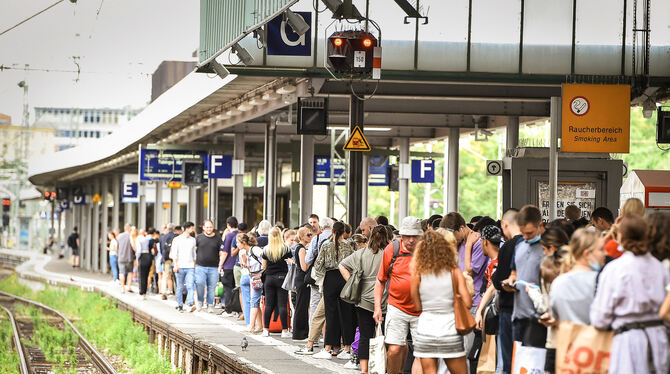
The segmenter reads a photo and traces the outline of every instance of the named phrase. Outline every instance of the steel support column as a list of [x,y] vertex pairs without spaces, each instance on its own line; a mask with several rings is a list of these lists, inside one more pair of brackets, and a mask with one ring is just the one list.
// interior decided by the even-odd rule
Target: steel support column
[[[99,263],[99,259],[100,251],[99,253],[100,233],[100,203],[92,201],[91,203],[92,207],[92,216],[91,225],[92,229],[91,234],[91,251],[90,249],[91,257],[91,270],[95,271],[99,271],[100,268]],[[93,185],[93,192],[91,196],[96,194],[101,194],[100,182],[100,178],[95,178]]]
[[450,128],[448,140],[445,144],[446,167],[445,169],[446,179],[444,195],[446,203],[445,206],[445,215],[450,212],[458,212],[458,190],[459,168],[459,148],[460,128]]
[[59,250],[60,244],[62,241],[62,231],[63,227],[62,225],[63,221],[64,221],[62,217],[66,214],[66,210],[61,210],[59,214],[58,213],[57,227],[55,235],[56,235],[55,242],[56,246],[55,249],[57,251]]
[[312,214],[313,204],[313,194],[314,182],[313,178],[314,172],[314,141],[312,135],[301,135],[300,146],[300,202],[300,217],[299,221],[302,223],[307,222],[309,215]]
[[218,179],[213,178],[209,178],[207,185],[207,212],[206,217],[212,221],[215,228],[219,227],[218,218]]
[[134,204],[130,203],[124,203],[124,222],[120,225],[119,230],[123,233],[125,224],[129,224],[134,225],[135,223],[133,217]]
[[162,211],[163,213],[162,202],[162,197],[163,181],[154,181],[155,189],[155,198],[154,209],[153,213],[154,217],[153,227],[158,230],[160,230],[163,223],[163,216]]
[[109,188],[108,182],[109,178],[103,176],[100,178],[101,186],[101,198],[102,196],[101,209],[100,240],[99,248],[100,260],[100,272],[107,273],[108,254],[107,251],[107,231],[109,227],[109,221],[108,210],[109,200],[108,196]]
[[123,225],[119,223],[120,205],[121,204],[120,197],[120,175],[112,175],[112,200],[113,204],[112,213],[112,221],[109,225],[112,230],[119,229],[121,232],[123,229]]
[[178,196],[179,194],[179,189],[173,188],[175,189],[170,189],[170,221],[176,225],[181,225],[182,223],[180,220],[180,213]]
[[84,215],[85,209],[85,205],[75,205],[75,222],[74,226],[78,228],[79,239],[80,239],[78,251],[79,253],[79,266],[83,265],[82,261],[84,257],[84,252],[83,254],[84,249],[86,233],[85,232],[85,225],[86,221]]
[[[351,152],[349,156],[347,202],[347,220],[354,228],[361,221],[363,214],[362,208],[363,204],[362,202],[363,178],[363,154],[360,152]],[[349,118],[349,122],[350,134],[352,134],[357,125],[363,132],[364,128],[364,101],[353,95],[350,97]]]
[[549,221],[553,220],[557,218],[557,193],[558,171],[558,140],[561,127],[561,97],[551,97],[550,118],[550,135],[549,158]]
[[508,119],[508,124],[506,130],[506,149],[509,150],[515,149],[518,145],[519,141],[519,116],[509,116]]
[[239,222],[244,222],[244,171],[245,149],[245,143],[244,134],[235,134],[234,139],[234,152],[233,183],[233,208],[232,212]]
[[146,214],[147,207],[146,198],[146,193],[145,182],[139,181],[139,203],[138,210],[139,208],[138,217],[138,222],[137,229],[147,229]]
[[292,154],[291,152],[291,178],[290,201],[290,206],[289,227],[296,227],[300,225],[302,221],[300,219],[300,163],[299,142],[295,141],[291,143]]
[[410,150],[409,139],[408,137],[402,137],[398,139],[399,155],[399,191],[398,226],[403,221],[401,220],[409,215],[409,180],[411,176],[411,173],[409,157]]
[[88,197],[88,201],[83,207],[82,217],[84,222],[82,232],[83,235],[85,232],[85,238],[80,242],[83,242],[83,253],[84,257],[82,261],[86,270],[90,270],[92,261],[91,260],[91,249],[92,227],[92,203],[90,200],[94,189],[90,188],[86,188],[86,194]]
[[274,224],[276,220],[275,218],[276,210],[276,183],[277,168],[276,145],[276,119],[272,117],[266,125],[265,134],[265,152],[264,169],[265,173],[264,194],[264,218]]
[[362,179],[363,181],[361,199],[362,204],[361,207],[362,217],[367,217],[368,213],[368,199],[369,177],[369,157],[367,153],[363,154],[362,169]]
[[190,186],[188,188],[187,216],[187,220],[196,224],[198,224],[197,219],[197,191],[196,187]]

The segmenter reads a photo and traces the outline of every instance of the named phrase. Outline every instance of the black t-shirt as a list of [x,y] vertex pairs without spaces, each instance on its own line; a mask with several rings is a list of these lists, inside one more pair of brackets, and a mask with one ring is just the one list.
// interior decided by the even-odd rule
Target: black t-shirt
[[196,256],[196,264],[200,266],[209,267],[218,267],[219,263],[219,253],[221,250],[223,242],[220,235],[214,234],[211,238],[201,233],[196,238],[196,245],[197,249]]
[[264,252],[261,258],[267,260],[267,266],[265,272],[265,276],[278,275],[286,275],[288,271],[288,266],[285,260],[292,257],[292,253],[291,253],[290,249],[286,248],[286,252],[279,261],[273,262],[267,258],[266,254]]
[[509,278],[511,271],[511,265],[514,255],[517,242],[523,239],[522,235],[517,235],[510,240],[506,241],[501,248],[498,255],[498,264],[497,269],[492,276],[492,282],[495,288],[500,291],[500,306],[502,310],[511,312],[514,305],[514,293],[503,290],[501,282]]
[[73,249],[78,249],[77,239],[79,239],[79,237],[78,233],[72,233],[69,237],[67,243],[68,241],[68,245]]
[[295,251],[296,273],[296,284],[303,284],[304,282],[304,278],[306,274],[302,269],[301,265],[301,261],[300,250],[304,248],[305,248],[305,256],[306,254],[306,248],[300,243],[296,246]]

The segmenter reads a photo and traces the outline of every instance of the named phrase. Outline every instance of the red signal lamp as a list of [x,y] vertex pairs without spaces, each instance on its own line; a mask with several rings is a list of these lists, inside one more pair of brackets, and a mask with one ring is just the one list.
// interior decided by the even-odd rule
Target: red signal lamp
[[2,201],[2,205],[5,206],[10,206],[11,204],[11,200],[9,199],[3,199]]
[[334,46],[338,47],[342,46],[343,42],[343,39],[341,38],[336,38],[332,40],[334,41],[333,42]]
[[372,40],[368,38],[365,38],[363,41],[363,43],[364,47],[368,48],[372,46]]

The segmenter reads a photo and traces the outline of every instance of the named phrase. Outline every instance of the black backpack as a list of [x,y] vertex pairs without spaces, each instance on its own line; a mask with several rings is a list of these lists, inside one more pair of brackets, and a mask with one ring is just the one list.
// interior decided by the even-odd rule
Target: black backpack
[[75,248],[76,246],[76,240],[73,233],[68,237],[67,242],[68,246],[71,248]]
[[173,239],[177,236],[173,234],[170,238],[169,236],[165,241],[165,243],[164,247],[166,248],[161,248],[161,253],[163,257],[163,261],[170,260],[169,257],[173,240]]
[[[305,274],[304,280],[304,284],[308,286],[316,286],[316,280],[311,277],[313,267],[316,260],[316,257],[313,262],[309,266]],[[316,238],[316,245],[319,246],[319,238],[320,234],[318,234]]]

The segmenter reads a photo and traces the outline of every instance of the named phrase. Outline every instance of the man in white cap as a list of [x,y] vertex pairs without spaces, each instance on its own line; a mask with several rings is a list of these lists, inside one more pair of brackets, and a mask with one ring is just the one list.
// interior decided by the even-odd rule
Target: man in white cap
[[402,220],[399,231],[400,239],[394,240],[385,248],[374,291],[374,311],[373,318],[378,323],[383,322],[382,298],[388,280],[388,305],[386,314],[385,335],[385,342],[388,346],[387,355],[387,373],[392,374],[401,373],[407,354],[407,334],[416,330],[420,312],[416,311],[410,295],[411,270],[410,266],[412,254],[423,232],[421,222],[418,218],[408,216]]

